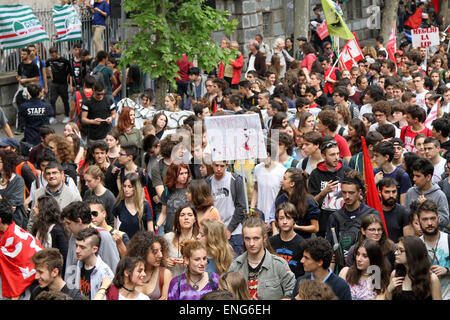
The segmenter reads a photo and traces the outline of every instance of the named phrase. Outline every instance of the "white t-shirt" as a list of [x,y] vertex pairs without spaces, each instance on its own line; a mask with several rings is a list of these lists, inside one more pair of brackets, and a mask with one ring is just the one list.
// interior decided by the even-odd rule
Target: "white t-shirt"
[[146,295],[140,292],[139,292],[138,296],[136,298],[132,299],[127,298],[122,295],[119,292],[119,299],[117,300],[150,300],[150,298]]
[[249,57],[248,67],[246,72],[245,77],[247,77],[247,73],[250,71],[254,71],[256,70],[254,66],[255,59],[255,55],[251,54],[250,59]]
[[369,104],[366,104],[361,107],[359,114],[359,118],[362,120],[364,114],[367,113],[372,113],[372,106],[369,102]]
[[265,216],[265,221],[269,223],[269,214],[272,206],[281,187],[281,181],[286,170],[286,169],[280,162],[275,162],[275,165],[270,171],[266,168],[264,163],[261,163],[255,166],[254,173],[254,181],[257,183],[258,187],[257,208],[263,212]]
[[412,91],[416,94],[416,104],[423,108],[426,113],[428,109],[425,102],[425,96],[428,92],[428,90],[425,90],[425,91],[421,93],[417,93],[416,91]]
[[434,170],[432,180],[433,183],[437,183],[442,180],[441,176],[445,171],[446,164],[446,160],[444,158],[440,157],[440,161],[435,167],[434,165]]
[[[448,246],[448,240],[447,238],[449,235],[443,232],[440,232],[440,237],[438,242],[436,248],[432,248],[426,243],[425,243],[430,260],[432,265],[437,265],[445,267],[450,267],[450,261],[448,258],[450,252],[450,248]],[[442,292],[442,300],[450,300],[450,275],[446,275],[439,278]],[[419,238],[424,242],[424,237],[422,236]]]

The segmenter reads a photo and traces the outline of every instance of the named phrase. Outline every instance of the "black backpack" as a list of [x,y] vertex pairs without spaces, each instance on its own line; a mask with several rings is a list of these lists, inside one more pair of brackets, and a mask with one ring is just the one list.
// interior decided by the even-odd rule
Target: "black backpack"
[[343,213],[343,209],[336,211],[332,213],[338,223],[339,228],[338,239],[340,246],[344,252],[345,257],[348,251],[352,245],[354,245],[357,241],[360,230],[361,222],[362,218],[371,213],[377,213],[373,208],[367,206],[358,216],[352,219],[348,217]]

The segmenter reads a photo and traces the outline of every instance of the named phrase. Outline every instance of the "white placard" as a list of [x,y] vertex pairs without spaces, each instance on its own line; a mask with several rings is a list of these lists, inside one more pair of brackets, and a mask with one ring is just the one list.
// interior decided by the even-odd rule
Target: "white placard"
[[261,122],[258,114],[240,114],[242,115],[216,116],[208,117],[204,118],[208,142],[210,146],[212,161],[226,161],[252,159],[262,159],[267,157],[266,147],[264,141],[264,136],[261,125]]
[[411,29],[412,44],[414,48],[417,47],[426,47],[435,46],[440,44],[439,33],[439,29],[436,27],[430,27],[432,28],[418,29]]

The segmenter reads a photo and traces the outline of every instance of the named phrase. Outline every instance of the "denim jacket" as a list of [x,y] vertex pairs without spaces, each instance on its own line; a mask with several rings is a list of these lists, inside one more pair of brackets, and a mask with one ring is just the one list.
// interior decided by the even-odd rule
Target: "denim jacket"
[[[114,274],[110,267],[104,262],[98,254],[97,257],[97,261],[93,271],[92,271],[90,280],[91,288],[90,296],[91,300],[95,297],[102,283],[103,278],[108,277],[113,281]],[[83,261],[78,261],[77,264],[75,283],[75,287],[78,289],[80,288],[80,284],[81,268],[83,264]]]

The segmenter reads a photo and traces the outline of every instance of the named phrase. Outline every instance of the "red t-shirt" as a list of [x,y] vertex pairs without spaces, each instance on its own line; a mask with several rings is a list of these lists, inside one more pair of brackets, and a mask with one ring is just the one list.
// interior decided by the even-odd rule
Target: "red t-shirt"
[[301,64],[302,69],[303,68],[307,68],[308,71],[311,72],[312,65],[315,61],[317,58],[314,53],[309,53],[311,54],[307,54],[305,58],[303,60]]
[[[328,77],[329,76],[332,80],[336,81],[336,70],[339,70],[335,67],[331,67],[327,69],[324,74],[324,78]],[[324,93],[330,95],[333,93],[334,89],[334,84],[330,82],[326,81],[324,87]]]
[[342,135],[336,134],[335,134],[334,138],[338,144],[338,146],[340,154],[340,158],[348,157],[349,156],[351,157],[352,155],[349,149],[349,147],[346,139],[341,136]]
[[401,139],[404,143],[404,147],[407,153],[408,152],[417,152],[414,145],[414,140],[416,136],[420,133],[426,134],[424,135],[428,137],[432,135],[432,131],[426,127],[421,131],[419,132],[413,132],[411,128],[411,126],[406,126],[401,129],[401,133],[400,137]]

